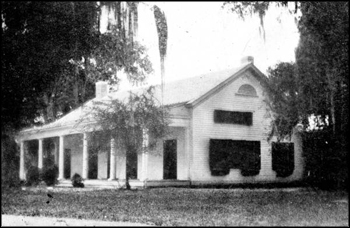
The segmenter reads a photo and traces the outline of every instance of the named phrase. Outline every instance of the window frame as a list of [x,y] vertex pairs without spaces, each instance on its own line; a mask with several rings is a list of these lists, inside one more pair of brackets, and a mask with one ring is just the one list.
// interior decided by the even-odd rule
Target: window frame
[[[216,109],[214,110],[213,119],[214,123],[219,124],[232,124],[246,126],[252,126],[253,124],[253,112],[251,111],[232,111]],[[237,116],[237,115],[241,115],[242,116]],[[221,117],[219,116],[222,115]],[[236,115],[235,117],[233,116]]]
[[272,166],[272,170],[276,172],[276,176],[279,177],[284,178],[288,177],[292,175],[295,169],[295,159],[294,157],[295,153],[294,142],[272,142],[271,145]]
[[228,175],[231,169],[241,169],[241,175],[245,177],[250,176],[254,176],[259,175],[262,166],[261,161],[261,141],[243,140],[224,139],[220,139],[210,138],[209,143],[209,165],[210,171],[212,176],[224,176]]
[[[257,91],[254,86],[251,85],[247,83],[245,84],[243,84],[240,86],[235,94],[235,95],[247,97],[256,97],[254,98],[258,97],[258,95]],[[240,92],[238,91],[244,86],[249,86],[254,90],[254,94],[248,94]]]

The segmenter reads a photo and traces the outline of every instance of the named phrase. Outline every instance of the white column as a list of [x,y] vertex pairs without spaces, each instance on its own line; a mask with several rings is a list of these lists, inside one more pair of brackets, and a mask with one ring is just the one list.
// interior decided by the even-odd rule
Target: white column
[[57,179],[61,180],[64,179],[64,136],[62,135],[60,136],[59,137],[59,178]]
[[25,178],[25,164],[24,166],[25,162],[24,159],[25,150],[24,146],[25,142],[23,141],[21,141],[20,144],[20,167],[19,176],[21,180],[25,180],[26,176]]
[[82,169],[83,167],[82,173],[82,177],[83,179],[87,179],[88,177],[88,141],[87,137],[88,139],[87,133],[83,133],[83,162]]
[[142,152],[142,168],[141,166],[142,172],[141,172],[142,174],[140,180],[143,181],[147,180],[148,174],[147,176],[148,168],[148,151],[149,137],[147,129],[144,129],[143,132]]
[[38,143],[39,141],[38,146],[38,168],[41,169],[43,168],[43,139],[38,139]]
[[191,166],[190,162],[191,158],[190,155],[192,151],[190,151],[190,128],[188,125],[185,129],[185,144],[186,150],[185,148],[186,153],[187,173],[187,179],[190,180],[190,164]]
[[112,138],[110,144],[110,176],[108,180],[115,180],[116,178],[116,149],[115,140],[116,139]]
[[259,177],[260,179],[269,180],[273,180],[276,178],[276,174],[275,171],[272,170],[272,151],[271,144],[264,140],[261,140],[261,144],[260,148],[261,154],[260,158],[261,164],[261,168],[259,173]]
[[295,179],[298,180],[302,178],[303,176],[304,171],[305,167],[305,162],[303,158],[302,151],[302,138],[300,133],[301,129],[298,129],[298,126],[293,129],[293,133],[291,137],[291,139],[294,144],[294,170],[292,175],[294,180]]

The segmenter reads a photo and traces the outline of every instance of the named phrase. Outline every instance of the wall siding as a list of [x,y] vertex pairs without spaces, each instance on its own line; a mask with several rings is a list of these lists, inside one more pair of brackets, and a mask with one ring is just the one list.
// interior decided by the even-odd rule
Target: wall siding
[[184,118],[190,118],[190,112],[188,108],[187,108],[183,105],[179,106],[176,106],[169,108],[169,112],[170,116],[175,116],[181,118],[181,117]]
[[[192,153],[191,176],[191,181],[205,181],[222,183],[241,182],[270,181],[277,181],[275,172],[272,169],[271,142],[266,141],[271,129],[271,115],[267,105],[263,101],[265,98],[263,89],[258,80],[251,75],[249,71],[241,76],[197,106],[193,108],[192,133],[192,145],[193,149]],[[209,167],[209,138],[218,139],[247,140],[256,141],[260,141],[261,145],[261,169],[259,175],[250,177],[242,177],[239,169],[231,169],[229,175],[223,176],[212,176]],[[230,124],[222,124],[214,123],[214,109],[233,111],[253,112],[253,125],[249,126]],[[256,89],[258,97],[252,97],[235,95],[242,84],[250,84]],[[295,153],[297,163],[296,167],[300,167],[300,152]],[[296,175],[300,175],[300,171],[296,171]]]
[[70,149],[71,151],[71,173],[70,175],[71,177],[76,173],[82,176],[83,150],[83,134],[75,134],[73,135],[69,135],[65,136],[64,141],[64,148],[66,149]]
[[[188,180],[188,166],[189,168],[188,150],[186,144],[186,129],[179,127],[171,127],[170,134],[164,140],[171,139],[177,139],[177,180]],[[147,176],[148,180],[163,180],[163,140],[158,140],[156,148],[149,152],[148,159],[148,163],[147,170],[148,168]],[[139,161],[139,165],[141,165],[141,158]]]
[[107,179],[108,175],[107,173],[108,163],[108,155],[109,151],[99,151],[98,154],[98,179]]
[[117,150],[116,159],[116,178],[120,180],[125,180],[126,178],[126,156],[125,149],[123,148],[117,147],[116,150]]

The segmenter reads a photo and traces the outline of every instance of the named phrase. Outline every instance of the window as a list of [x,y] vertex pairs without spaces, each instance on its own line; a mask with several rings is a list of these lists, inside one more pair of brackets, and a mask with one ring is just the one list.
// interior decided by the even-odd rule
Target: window
[[231,140],[210,139],[209,152],[209,164],[212,176],[223,176],[229,174],[230,169],[241,169],[241,174],[244,176],[251,176],[258,175],[261,167],[260,154],[260,141]]
[[294,143],[281,143],[273,142],[272,145],[272,168],[276,173],[278,178],[279,177],[285,177],[289,176],[293,173],[294,167]]
[[214,110],[214,122],[217,123],[237,124],[251,126],[252,124],[252,116],[253,118],[252,112],[246,112],[228,111],[218,110]]
[[254,96],[256,97],[257,95],[257,93],[254,87],[248,84],[245,84],[241,86],[238,90],[237,94],[239,95]]

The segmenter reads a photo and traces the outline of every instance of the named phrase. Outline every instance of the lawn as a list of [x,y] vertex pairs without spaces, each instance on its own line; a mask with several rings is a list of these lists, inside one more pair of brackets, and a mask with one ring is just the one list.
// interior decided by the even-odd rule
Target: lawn
[[[135,191],[115,190],[76,191],[68,190],[42,190],[36,191],[10,190],[2,190],[2,214],[11,214],[35,216],[65,217],[111,221],[127,221],[169,226],[291,226],[348,226],[348,194],[344,192],[304,191],[278,192],[244,189],[201,189],[179,188],[156,188]],[[48,198],[48,193],[54,198]]]

